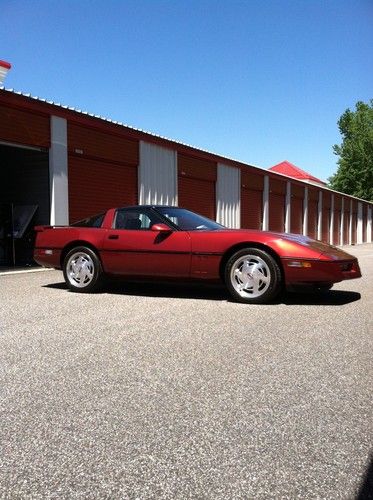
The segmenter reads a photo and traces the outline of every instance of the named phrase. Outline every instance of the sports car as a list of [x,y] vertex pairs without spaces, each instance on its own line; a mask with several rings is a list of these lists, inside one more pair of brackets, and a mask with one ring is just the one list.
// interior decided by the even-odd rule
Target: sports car
[[273,300],[283,289],[298,286],[306,286],[321,290],[330,289],[334,283],[349,279],[359,278],[361,274],[357,259],[340,249],[302,235],[243,229],[229,229],[207,218],[185,209],[173,206],[135,206],[110,209],[106,212],[80,221],[68,226],[37,226],[34,259],[42,266],[62,269],[67,286],[73,292],[92,292],[98,290],[106,277],[120,276],[127,280],[175,280],[179,281],[196,280],[214,282],[223,282],[235,300],[247,303],[263,303]]

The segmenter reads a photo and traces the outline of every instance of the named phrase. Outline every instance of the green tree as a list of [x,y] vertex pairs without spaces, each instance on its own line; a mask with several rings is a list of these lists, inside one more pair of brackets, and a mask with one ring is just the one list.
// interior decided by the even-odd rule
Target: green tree
[[371,201],[373,198],[373,98],[368,104],[360,101],[356,103],[356,110],[352,112],[349,108],[343,113],[338,122],[339,129],[342,136],[342,144],[333,146],[334,153],[339,156],[338,163],[338,170],[333,176],[328,179],[330,187],[338,191]]

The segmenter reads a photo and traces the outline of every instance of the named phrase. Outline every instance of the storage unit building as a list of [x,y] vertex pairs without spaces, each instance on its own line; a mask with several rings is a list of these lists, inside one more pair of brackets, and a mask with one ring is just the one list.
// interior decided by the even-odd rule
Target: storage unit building
[[[216,220],[229,227],[284,231],[307,235],[337,244],[356,243],[372,240],[372,203],[332,191],[327,188],[220,156],[95,116],[13,91],[0,89],[0,258],[0,264],[19,263],[30,257],[32,245],[31,231],[21,232],[28,238],[26,246],[14,241],[19,233],[16,224],[32,226],[36,224],[68,224],[115,206],[139,204],[167,204],[183,206]],[[21,214],[20,221],[16,221],[15,214]],[[28,257],[23,247],[29,246]]]

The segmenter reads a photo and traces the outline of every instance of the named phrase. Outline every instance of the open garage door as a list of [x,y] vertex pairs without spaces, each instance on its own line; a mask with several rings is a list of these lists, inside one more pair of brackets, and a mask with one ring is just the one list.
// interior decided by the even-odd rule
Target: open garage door
[[47,150],[0,144],[0,198],[1,202],[0,215],[0,266],[25,265],[33,264],[32,256],[34,240],[33,226],[37,224],[49,224],[50,219],[49,159]]

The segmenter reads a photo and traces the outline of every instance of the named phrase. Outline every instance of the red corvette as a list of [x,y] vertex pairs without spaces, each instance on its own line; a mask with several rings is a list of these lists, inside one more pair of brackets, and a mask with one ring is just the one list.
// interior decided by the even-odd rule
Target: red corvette
[[171,206],[134,206],[109,210],[105,213],[77,222],[70,226],[38,226],[34,254],[35,261],[43,266],[62,269],[66,283],[73,292],[90,292],[98,289],[102,283],[104,276],[122,276],[126,279],[162,279],[223,281],[231,294],[238,301],[249,303],[264,303],[274,298],[283,288],[298,285],[311,286],[316,289],[329,289],[335,283],[348,279],[360,278],[361,274],[357,259],[337,248],[301,235],[267,232],[256,230],[228,229],[209,219],[185,209]]

